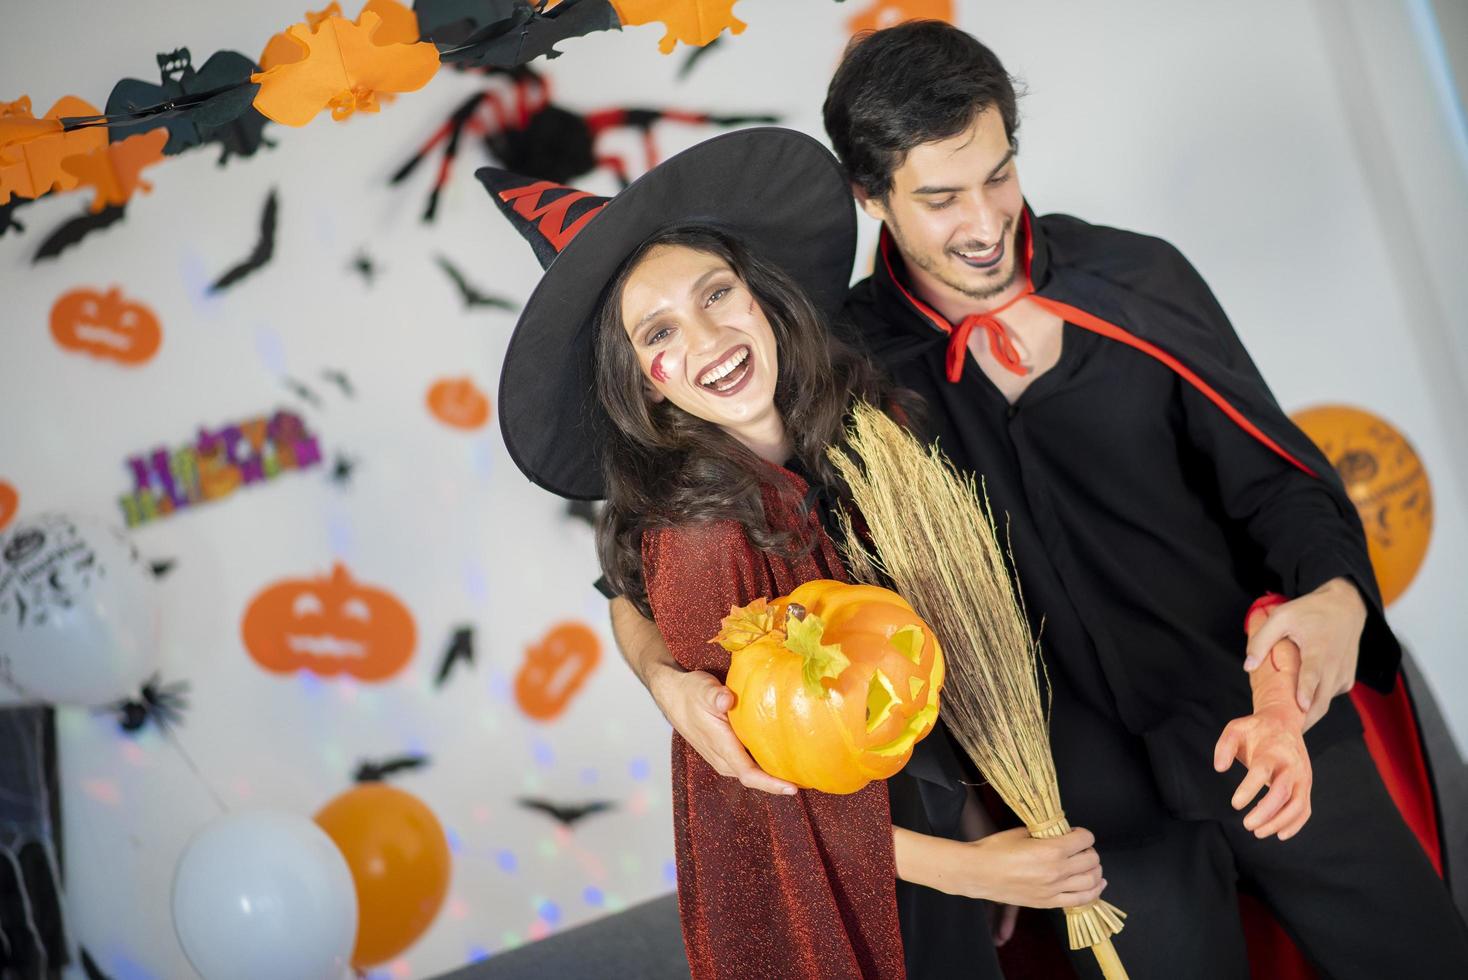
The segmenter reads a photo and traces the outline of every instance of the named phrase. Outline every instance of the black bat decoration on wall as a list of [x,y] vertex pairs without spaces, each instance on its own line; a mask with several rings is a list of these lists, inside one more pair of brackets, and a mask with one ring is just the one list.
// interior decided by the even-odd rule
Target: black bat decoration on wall
[[374,284],[378,269],[372,257],[362,249],[354,257],[349,267],[353,271],[362,276],[363,280],[369,287]]
[[416,770],[427,766],[430,760],[427,756],[419,754],[410,754],[376,762],[364,760],[359,763],[353,778],[355,783],[384,782],[386,777],[399,772]]
[[472,668],[474,661],[474,634],[473,627],[461,627],[455,630],[449,646],[442,658],[435,680],[435,687],[442,687],[455,666],[461,662]]
[[679,81],[685,80],[701,60],[721,45],[727,35],[721,34],[705,45],[693,48],[688,53],[678,71],[676,76]]
[[267,198],[261,213],[259,237],[250,255],[244,260],[231,268],[209,287],[209,293],[216,293],[228,288],[267,264],[273,256],[275,245],[278,205],[278,196],[276,190],[272,189]]
[[207,96],[180,109],[132,123],[116,123],[109,126],[109,139],[114,143],[162,125],[170,134],[163,151],[170,156],[207,143],[220,143],[223,151],[218,164],[223,165],[231,155],[250,156],[264,143],[263,128],[267,120],[251,107],[259,85],[248,82],[252,73],[260,71],[258,65],[237,51],[218,51],[197,70],[193,68],[190,50],[182,48],[156,56],[160,77],[159,84],[126,77],[115,85],[104,109],[107,115],[121,114],[178,99],[182,96]]
[[518,306],[510,300],[501,297],[483,293],[466,279],[463,273],[444,256],[440,255],[435,258],[438,265],[444,270],[457,287],[466,309],[471,310],[481,307],[485,307],[513,312],[518,311]]
[[463,68],[516,67],[542,56],[552,60],[561,54],[554,46],[562,41],[602,30],[621,29],[620,18],[608,0],[565,0],[548,11],[544,0],[533,3],[522,0],[419,0],[413,5],[419,20],[421,34],[439,46],[441,62]]
[[67,249],[78,244],[91,233],[108,227],[120,221],[125,216],[125,205],[110,205],[95,213],[88,211],[64,223],[44,240],[32,258],[33,264],[45,259],[58,256]]
[[522,798],[517,799],[517,804],[526,809],[545,813],[567,828],[573,828],[576,823],[591,815],[615,809],[616,805],[613,801],[592,801],[584,803],[559,803],[539,798]]
[[312,390],[301,383],[290,378],[286,378],[285,383],[287,387],[293,394],[317,408],[321,408],[322,404],[321,400]]
[[328,474],[328,479],[339,486],[344,487],[349,486],[357,461],[338,453],[334,458],[332,466]]
[[177,563],[175,559],[164,559],[154,561],[149,564],[150,571],[153,576],[160,579],[164,577],[172,571]]

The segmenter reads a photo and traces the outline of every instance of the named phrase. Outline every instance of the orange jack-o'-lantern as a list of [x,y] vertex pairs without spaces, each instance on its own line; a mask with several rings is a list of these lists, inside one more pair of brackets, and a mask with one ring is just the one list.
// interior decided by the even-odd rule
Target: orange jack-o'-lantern
[[1433,527],[1433,498],[1427,472],[1409,441],[1388,422],[1366,411],[1346,406],[1326,405],[1295,412],[1291,419],[1316,443],[1338,473],[1364,525],[1370,558],[1385,605],[1391,603],[1407,589],[1425,558]]
[[596,634],[586,625],[572,622],[560,624],[551,629],[541,642],[527,650],[525,660],[515,678],[515,698],[522,710],[531,717],[543,721],[551,720],[560,715],[597,665],[600,658],[600,642]]
[[936,721],[945,668],[942,652],[932,631],[901,596],[881,587],[816,580],[771,603],[763,599],[730,613],[715,641],[733,654],[726,682],[738,700],[728,714],[732,728],[764,771],[797,785],[832,793],[853,793],[874,779],[886,779],[907,763],[914,745],[929,733]]
[[50,321],[52,336],[60,347],[131,365],[141,364],[153,357],[161,343],[161,329],[156,315],[146,306],[124,298],[119,289],[114,287],[103,293],[93,289],[79,288],[63,294],[52,307]]
[[427,404],[433,415],[445,424],[455,428],[474,429],[481,427],[488,421],[490,414],[489,400],[473,383],[468,377],[440,380],[431,387],[427,395]]
[[267,587],[250,602],[242,621],[242,638],[252,658],[264,669],[281,674],[303,669],[325,676],[348,674],[365,681],[380,681],[396,673],[411,659],[416,643],[416,626],[410,611],[391,593],[355,581],[344,566],[338,563],[329,577],[284,580]]
[[18,508],[18,493],[12,485],[4,481],[0,481],[0,530],[4,529],[14,516]]

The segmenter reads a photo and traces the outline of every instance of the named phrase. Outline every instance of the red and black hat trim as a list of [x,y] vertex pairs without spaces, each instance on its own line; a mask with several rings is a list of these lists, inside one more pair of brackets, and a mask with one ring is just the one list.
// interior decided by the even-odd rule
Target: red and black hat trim
[[475,172],[505,215],[529,243],[543,268],[547,268],[565,247],[599,212],[609,199],[545,180],[524,176],[500,169],[485,167]]

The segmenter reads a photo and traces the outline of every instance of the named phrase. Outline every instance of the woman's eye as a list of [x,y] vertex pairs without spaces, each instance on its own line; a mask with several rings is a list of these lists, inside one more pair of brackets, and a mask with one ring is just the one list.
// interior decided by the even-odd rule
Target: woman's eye
[[727,286],[716,289],[709,297],[706,303],[706,307],[712,305],[722,299],[728,293],[733,289]]
[[652,345],[659,343],[671,334],[671,329],[666,327],[658,328],[646,338],[645,343]]

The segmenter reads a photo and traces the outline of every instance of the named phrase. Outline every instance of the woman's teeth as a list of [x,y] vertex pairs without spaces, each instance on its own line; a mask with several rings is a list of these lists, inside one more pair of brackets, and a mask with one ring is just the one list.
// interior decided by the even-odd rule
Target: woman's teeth
[[703,374],[698,381],[701,386],[721,388],[717,383],[728,376],[743,364],[747,360],[749,353],[748,348],[743,348]]

